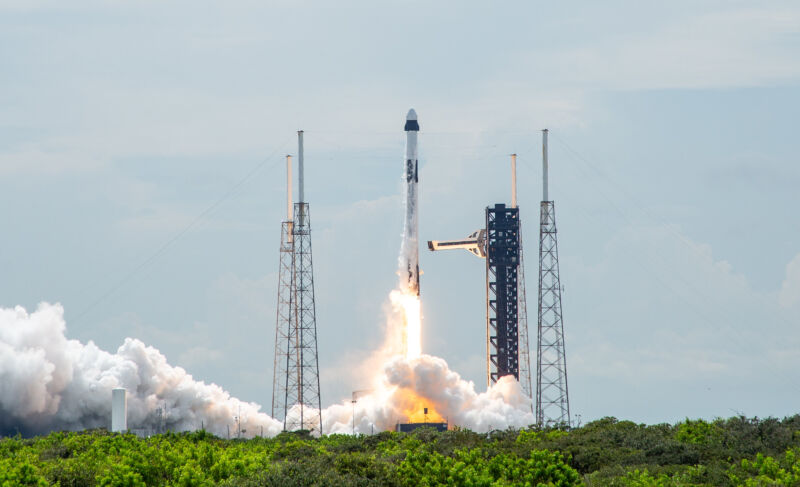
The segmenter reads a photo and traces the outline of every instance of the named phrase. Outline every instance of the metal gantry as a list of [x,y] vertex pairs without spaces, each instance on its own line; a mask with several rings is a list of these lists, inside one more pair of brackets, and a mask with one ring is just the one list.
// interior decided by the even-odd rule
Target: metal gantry
[[519,208],[508,208],[502,203],[486,209],[486,282],[487,304],[487,379],[490,386],[501,377],[512,374],[519,381],[518,292],[519,245]]
[[548,200],[547,173],[547,130],[543,130],[543,200],[540,207],[539,272],[537,359],[536,412],[537,423],[541,426],[571,426],[570,417],[566,359],[564,338],[556,223],[554,202]]

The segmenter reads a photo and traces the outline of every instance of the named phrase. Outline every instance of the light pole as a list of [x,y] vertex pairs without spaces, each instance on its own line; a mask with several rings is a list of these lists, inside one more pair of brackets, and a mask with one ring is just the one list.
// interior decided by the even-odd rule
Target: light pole
[[355,398],[355,394],[354,397],[351,402],[352,404],[352,434],[355,435],[355,405],[357,401]]

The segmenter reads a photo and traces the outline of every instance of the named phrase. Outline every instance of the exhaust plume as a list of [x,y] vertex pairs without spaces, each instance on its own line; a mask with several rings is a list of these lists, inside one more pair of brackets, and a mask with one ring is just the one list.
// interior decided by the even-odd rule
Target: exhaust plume
[[[41,303],[32,314],[19,306],[12,309],[0,309],[0,436],[21,433],[27,436],[57,430],[76,430],[109,426],[111,415],[111,390],[120,387],[128,389],[128,425],[134,430],[153,431],[159,419],[157,410],[166,405],[165,427],[174,431],[205,429],[219,436],[236,435],[238,417],[241,413],[241,428],[246,436],[273,436],[282,431],[282,423],[261,412],[258,404],[238,400],[217,385],[195,380],[184,369],[170,365],[162,353],[136,339],[127,338],[115,353],[104,352],[91,341],[86,344],[66,338],[62,305]],[[393,428],[397,422],[423,421],[423,407],[429,408],[428,421],[444,421],[480,432],[534,424],[535,419],[529,408],[529,400],[513,377],[504,377],[486,392],[477,393],[473,382],[464,380],[440,358],[422,354],[414,359],[385,349],[377,375],[371,382],[372,389],[357,399],[354,405],[348,400],[322,410],[324,433],[351,433],[355,422],[355,432],[367,434]],[[300,414],[296,407],[289,414]],[[316,412],[306,407],[306,414]]]
[[[66,338],[62,305],[41,303],[32,314],[19,306],[9,309],[0,308],[0,434],[34,435],[54,430],[76,430],[110,426],[112,388],[128,389],[128,424],[133,429],[153,430],[162,419],[166,428],[175,431],[196,430],[202,427],[219,436],[236,435],[238,425],[248,437],[261,434],[272,436],[281,431],[282,423],[259,411],[260,406],[254,403],[240,401],[218,386],[195,380],[183,368],[170,365],[162,353],[136,339],[127,338],[114,354],[101,350],[91,341],[86,344]],[[166,415],[159,417],[157,410],[165,405]]]
[[[357,399],[356,403],[347,402],[329,407],[322,412],[325,433],[359,433],[368,434],[374,431],[393,429],[397,422],[423,422],[423,406],[429,409],[427,420],[431,422],[443,421],[479,432],[484,432],[511,427],[524,427],[535,423],[535,418],[530,409],[530,399],[525,395],[517,381],[511,376],[503,377],[486,392],[476,393],[474,382],[464,380],[458,373],[450,370],[444,359],[424,354],[414,359],[396,356],[386,363],[371,392]],[[355,416],[355,429],[352,423]]]

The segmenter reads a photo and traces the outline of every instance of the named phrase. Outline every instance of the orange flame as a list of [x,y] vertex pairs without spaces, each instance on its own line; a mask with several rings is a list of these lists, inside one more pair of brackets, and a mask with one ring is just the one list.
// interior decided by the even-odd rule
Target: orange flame
[[[404,388],[397,391],[396,396],[401,402],[399,406],[405,416],[407,421],[412,423],[433,422],[443,422],[445,421],[432,404],[412,391]],[[425,408],[427,408],[427,416],[425,413]]]
[[[407,360],[412,361],[419,358],[422,354],[421,345],[421,328],[422,322],[420,297],[416,293],[406,290],[402,288],[390,292],[390,299],[395,312],[402,318],[400,332],[400,336],[395,336],[395,340],[400,337],[403,346],[399,352],[403,354]],[[428,400],[418,395],[414,390],[407,388],[399,388],[393,393],[399,409],[406,418],[399,418],[412,423],[433,422],[444,422],[442,416]]]
[[403,316],[403,338],[405,355],[407,359],[413,359],[421,356],[421,305],[419,296],[415,294],[393,291],[390,296],[393,306],[401,311]]

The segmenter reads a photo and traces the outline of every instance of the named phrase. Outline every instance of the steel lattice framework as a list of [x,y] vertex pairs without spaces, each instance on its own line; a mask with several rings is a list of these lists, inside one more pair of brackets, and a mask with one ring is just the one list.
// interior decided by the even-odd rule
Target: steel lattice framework
[[291,351],[297,347],[289,340],[297,334],[292,332],[296,326],[294,307],[294,258],[293,221],[282,222],[280,253],[275,347],[273,375],[272,417],[278,419],[286,417],[287,409],[286,399],[287,395],[288,367],[291,356]]
[[[273,417],[284,417],[284,430],[291,431],[302,429],[322,433],[321,407],[313,271],[309,203],[300,202],[294,204],[293,222],[284,222],[279,283],[278,314],[276,330],[275,379],[273,390]],[[284,245],[287,237],[291,245]],[[287,236],[287,228],[292,229]]]
[[497,204],[486,208],[486,261],[487,305],[487,378],[489,386],[503,376],[512,375],[519,381],[518,328],[518,304],[519,232],[519,208],[508,208],[503,204]]
[[[519,341],[518,345],[519,365],[519,381],[525,393],[528,397],[533,398],[530,361],[526,293],[524,270],[523,246],[520,231],[519,258],[518,281],[518,323]],[[533,403],[531,403],[531,409],[533,409]]]
[[554,425],[570,426],[570,420],[566,360],[564,340],[556,226],[554,201],[542,201],[540,218],[538,325],[536,408],[537,423],[541,426]]

